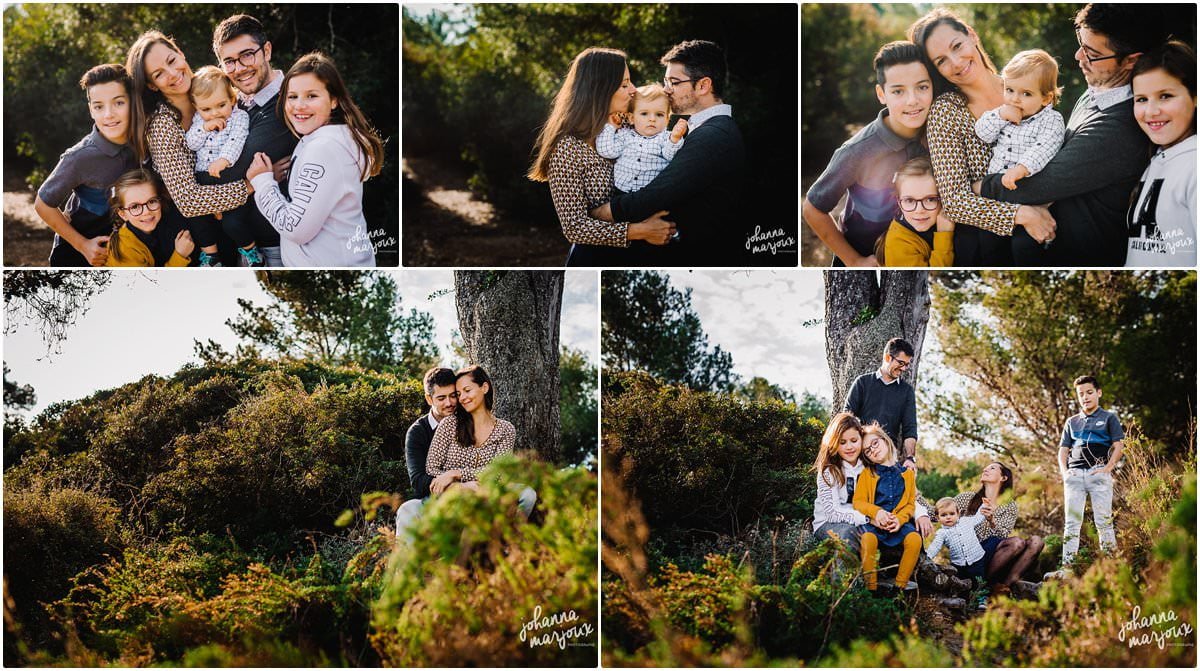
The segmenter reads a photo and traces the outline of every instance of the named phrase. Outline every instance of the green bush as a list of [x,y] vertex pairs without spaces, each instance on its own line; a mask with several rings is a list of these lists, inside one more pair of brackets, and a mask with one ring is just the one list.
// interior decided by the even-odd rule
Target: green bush
[[[386,666],[594,666],[597,662],[596,477],[579,468],[559,470],[540,462],[505,457],[494,461],[481,476],[483,496],[460,490],[433,500],[412,531],[420,543],[396,547],[381,595],[372,607],[374,632],[371,641]],[[540,523],[524,521],[516,510],[518,483],[532,487],[539,495]],[[574,611],[578,621],[523,632],[523,625],[538,617],[552,617]],[[583,635],[564,641],[570,645],[534,645],[531,636],[572,629]]]
[[668,621],[683,632],[702,639],[716,650],[748,636],[746,624],[748,599],[753,583],[725,556],[709,554],[701,572],[683,572],[670,563],[651,581],[666,608]]
[[814,420],[803,421],[793,406],[776,403],[751,403],[729,395],[695,391],[679,386],[662,384],[643,373],[610,373],[605,373],[603,428],[606,456],[628,465],[627,483],[642,502],[647,521],[655,529],[682,527],[734,534],[761,517],[776,514],[796,515],[810,509],[815,494],[815,481],[811,469],[824,427]]
[[[6,482],[3,515],[4,539],[4,574],[7,597],[11,599],[13,613],[22,625],[26,642],[34,648],[51,646],[50,621],[41,604],[51,602],[66,593],[74,576],[88,567],[102,562],[106,555],[118,552],[124,543],[118,528],[119,509],[113,501],[95,493],[71,489],[40,491],[20,490]],[[15,662],[15,636],[6,638],[5,664]],[[6,605],[6,620],[10,610]]]

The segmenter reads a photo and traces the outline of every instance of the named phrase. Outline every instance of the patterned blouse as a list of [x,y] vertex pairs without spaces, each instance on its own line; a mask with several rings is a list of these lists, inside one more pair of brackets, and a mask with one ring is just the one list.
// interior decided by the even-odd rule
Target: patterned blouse
[[243,180],[221,185],[201,185],[196,182],[194,173],[195,155],[187,146],[185,133],[180,124],[178,113],[165,102],[161,102],[148,121],[147,140],[154,170],[160,175],[173,202],[182,215],[188,218],[231,210],[245,203],[248,196],[248,190]]
[[967,224],[999,235],[1010,236],[1013,231],[1018,204],[1000,202],[975,195],[971,187],[971,183],[986,176],[992,152],[991,147],[980,139],[975,132],[975,121],[968,108],[966,99],[958,92],[952,91],[939,96],[930,109],[926,127],[931,161],[938,190],[947,214],[957,224]]
[[462,472],[461,482],[475,481],[479,472],[485,469],[493,459],[500,455],[512,453],[516,436],[515,427],[508,421],[497,418],[495,427],[485,443],[478,448],[472,446],[466,447],[459,444],[457,440],[457,416],[452,414],[441,421],[435,431],[426,461],[426,470],[429,475],[436,477],[449,470],[458,469]]
[[571,135],[564,135],[557,143],[550,157],[548,178],[552,199],[565,236],[571,243],[620,247],[628,247],[627,224],[608,222],[592,218],[588,210],[608,202],[611,197],[613,172],[612,161],[603,158],[587,143]]
[[[981,541],[991,537],[1006,538],[1012,534],[1017,518],[1017,506],[1014,500],[997,507],[993,512],[994,525],[985,518],[975,529],[977,537]],[[969,491],[958,494],[954,499],[957,505],[960,517],[968,515],[968,507],[976,492]]]

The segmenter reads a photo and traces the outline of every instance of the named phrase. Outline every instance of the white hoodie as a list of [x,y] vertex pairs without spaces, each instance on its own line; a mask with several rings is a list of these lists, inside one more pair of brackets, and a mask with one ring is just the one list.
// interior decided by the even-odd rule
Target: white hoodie
[[270,172],[259,174],[252,179],[255,201],[260,212],[280,234],[282,261],[287,267],[375,267],[374,252],[362,207],[361,165],[365,159],[354,141],[349,127],[344,124],[327,124],[300,139],[293,154],[288,183],[290,200],[284,197]]
[[1197,261],[1196,134],[1164,150],[1160,149],[1154,154],[1139,183],[1136,202],[1128,213],[1129,241],[1125,266],[1130,267],[1195,267]]

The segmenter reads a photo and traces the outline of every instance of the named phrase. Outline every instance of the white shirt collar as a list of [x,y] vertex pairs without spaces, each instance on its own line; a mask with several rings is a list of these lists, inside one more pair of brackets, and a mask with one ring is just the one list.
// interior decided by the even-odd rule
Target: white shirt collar
[[1101,110],[1105,110],[1132,97],[1132,88],[1130,83],[1116,88],[1102,90],[1091,87],[1088,88],[1088,92],[1091,98],[1091,104]]
[[272,70],[270,81],[265,86],[252,96],[247,96],[239,91],[239,95],[247,108],[252,108],[256,106],[263,105],[279,92],[283,81],[283,74],[281,70]]
[[732,109],[730,105],[721,103],[714,105],[690,116],[688,120],[688,126],[689,132],[700,126],[706,121],[716,116],[732,116]]
[[881,370],[877,369],[875,372],[875,377],[886,385],[890,385],[898,382],[900,378],[894,378],[889,382],[884,380]]
[[436,430],[440,422],[436,419],[431,411],[428,415],[428,423],[432,429]]
[[859,474],[865,469],[865,462],[860,458],[857,464],[851,465],[843,461],[842,466],[844,474],[857,476]]

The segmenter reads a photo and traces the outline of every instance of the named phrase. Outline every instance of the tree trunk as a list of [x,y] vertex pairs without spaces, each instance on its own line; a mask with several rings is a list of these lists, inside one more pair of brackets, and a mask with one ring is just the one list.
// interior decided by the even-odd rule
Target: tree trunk
[[833,386],[833,411],[841,411],[854,378],[879,367],[886,342],[894,337],[902,337],[912,344],[914,349],[913,363],[905,373],[906,380],[919,390],[918,373],[930,306],[928,271],[872,271],[826,270],[825,277],[826,354]]
[[562,462],[560,411],[559,344],[561,307],[564,282],[564,271],[455,271],[456,305],[460,329],[470,361],[483,367],[493,380],[496,415],[513,423],[517,432],[516,448],[534,451],[542,459],[554,463]]

